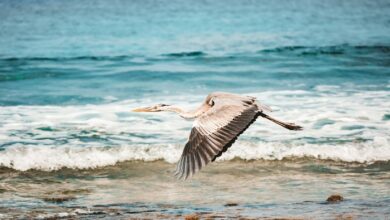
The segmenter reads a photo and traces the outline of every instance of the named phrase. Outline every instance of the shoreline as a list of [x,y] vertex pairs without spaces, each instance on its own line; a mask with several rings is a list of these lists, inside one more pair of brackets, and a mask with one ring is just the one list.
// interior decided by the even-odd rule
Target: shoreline
[[[283,214],[277,214],[277,210],[274,214],[269,214],[269,209],[273,208],[273,204],[236,204],[232,206],[228,204],[220,205],[202,206],[163,204],[150,204],[140,203],[124,204],[96,205],[91,207],[79,206],[55,206],[39,207],[29,210],[22,208],[10,208],[0,207],[1,214],[0,217],[5,219],[22,218],[45,219],[71,218],[94,219],[98,218],[111,219],[123,218],[130,219],[186,219],[190,220],[201,219],[267,219],[291,220],[306,219],[355,219],[361,217],[385,217],[385,214],[365,211],[341,211],[336,207],[342,205],[342,203],[313,202],[307,201],[298,204],[285,204],[291,210],[298,209],[302,206],[312,203],[317,203],[317,208],[305,212],[297,213],[297,211],[293,211],[294,214],[287,214],[282,211]],[[296,205],[295,209],[290,207]]]
[[[39,171],[17,172],[1,172],[0,197],[0,212],[12,217],[31,218],[77,218],[92,219],[100,217],[109,219],[119,217],[134,219],[183,219],[189,215],[195,215],[201,219],[218,219],[231,218],[254,219],[328,219],[382,218],[390,214],[390,200],[388,199],[390,182],[388,167],[381,164],[370,166],[336,164],[322,161],[252,161],[235,160],[227,162],[213,163],[187,181],[177,181],[173,176],[174,164],[158,161],[145,163],[138,161],[124,162],[117,165],[93,170],[74,170],[68,169],[50,172]],[[326,201],[331,194],[339,194],[344,197],[343,201],[334,203]]]

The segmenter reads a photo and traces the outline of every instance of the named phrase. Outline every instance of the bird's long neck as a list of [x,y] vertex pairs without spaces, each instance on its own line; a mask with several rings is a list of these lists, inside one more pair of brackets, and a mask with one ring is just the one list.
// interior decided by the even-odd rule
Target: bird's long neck
[[183,118],[188,119],[192,119],[198,117],[202,112],[198,109],[191,111],[186,111],[179,107],[175,106],[167,106],[165,107],[164,107],[163,111],[174,112],[176,113]]

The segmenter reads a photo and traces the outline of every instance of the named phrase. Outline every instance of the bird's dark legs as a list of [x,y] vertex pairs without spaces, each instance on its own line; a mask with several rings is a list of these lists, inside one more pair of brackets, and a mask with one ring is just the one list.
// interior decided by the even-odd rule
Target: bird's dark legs
[[264,112],[259,112],[259,116],[260,116],[269,120],[287,129],[292,130],[300,130],[304,129],[300,126],[293,123],[289,123],[283,122],[273,118],[268,115],[263,113]]

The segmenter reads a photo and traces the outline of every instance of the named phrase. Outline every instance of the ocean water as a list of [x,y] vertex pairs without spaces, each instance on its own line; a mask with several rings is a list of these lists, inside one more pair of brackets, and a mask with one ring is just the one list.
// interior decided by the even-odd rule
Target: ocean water
[[[221,218],[276,218],[333,219],[337,218],[386,219],[390,214],[390,101],[390,5],[387,0],[325,1],[284,0],[170,1],[159,0],[107,1],[53,1],[49,0],[23,1],[2,0],[0,7],[0,218],[50,218],[54,217],[95,218],[181,218],[185,215],[196,213],[202,217]],[[222,157],[186,182],[174,180],[173,172],[193,123],[170,113],[143,114],[131,112],[132,108],[160,103],[173,104],[189,109],[196,107],[212,91],[224,91],[254,96],[273,109],[272,116],[282,120],[294,122],[305,128],[299,132],[289,131],[261,119],[254,123]],[[335,192],[345,197],[344,201],[334,204],[327,203],[326,198]]]

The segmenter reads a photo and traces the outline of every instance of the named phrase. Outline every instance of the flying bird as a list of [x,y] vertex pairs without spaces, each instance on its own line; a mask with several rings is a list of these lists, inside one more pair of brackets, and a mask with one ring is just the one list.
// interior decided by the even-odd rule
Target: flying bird
[[223,154],[252,123],[260,116],[273,122],[290,130],[300,130],[303,128],[293,123],[283,122],[271,117],[265,113],[273,111],[267,106],[262,104],[254,97],[222,92],[215,92],[208,95],[200,107],[191,111],[185,111],[178,107],[172,105],[160,104],[153,106],[133,109],[134,112],[173,112],[179,114],[182,118],[194,120],[193,127],[180,159],[176,167],[175,176],[179,179],[186,179],[194,174],[209,163],[214,161]]

